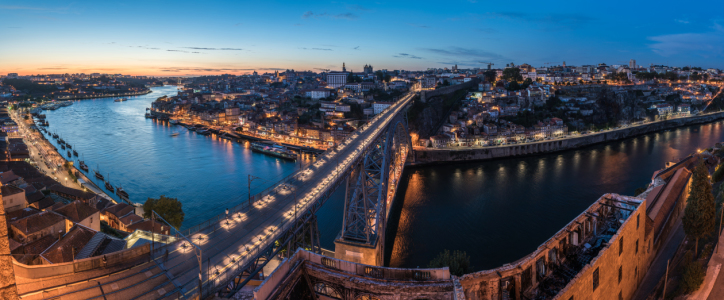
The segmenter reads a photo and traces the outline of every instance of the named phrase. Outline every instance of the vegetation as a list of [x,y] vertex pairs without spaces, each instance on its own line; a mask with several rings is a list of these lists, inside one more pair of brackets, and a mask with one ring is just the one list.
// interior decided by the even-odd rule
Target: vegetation
[[707,169],[702,162],[694,170],[691,190],[687,201],[687,205],[684,212],[683,223],[685,233],[695,239],[695,253],[698,253],[698,245],[699,239],[708,237],[715,230],[715,200],[712,191],[712,186],[709,181],[709,175]]
[[712,182],[716,183],[721,181],[724,180],[724,163],[721,163],[716,169],[712,176]]
[[162,195],[157,199],[149,197],[143,205],[144,213],[144,218],[151,218],[151,212],[154,211],[171,225],[178,229],[182,225],[185,215],[182,208],[182,203],[176,198],[172,198]]
[[459,251],[457,250],[451,253],[450,251],[446,249],[430,262],[428,265],[429,268],[437,268],[448,267],[451,275],[460,276],[472,272],[472,267],[470,264],[470,257],[463,251]]
[[686,255],[685,259],[686,263],[681,281],[679,286],[679,290],[681,294],[689,294],[699,289],[704,280],[705,272],[700,262],[692,260],[692,255],[689,251]]
[[507,68],[503,70],[502,79],[509,81],[522,81],[523,79],[519,68]]
[[391,80],[391,76],[388,74],[378,70],[378,71],[375,72],[375,75],[379,81],[384,81],[389,83]]

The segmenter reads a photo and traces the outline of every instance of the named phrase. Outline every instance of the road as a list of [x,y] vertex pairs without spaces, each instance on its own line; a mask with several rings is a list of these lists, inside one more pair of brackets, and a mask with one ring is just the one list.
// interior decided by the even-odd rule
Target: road
[[[409,94],[391,106],[353,134],[335,150],[330,150],[319,156],[317,162],[295,173],[285,182],[277,184],[269,194],[258,201],[247,211],[231,211],[227,217],[181,240],[155,252],[153,264],[148,263],[136,268],[121,272],[117,276],[98,278],[107,296],[114,285],[119,299],[137,294],[153,298],[173,297],[179,292],[187,299],[198,295],[200,273],[206,293],[211,286],[220,287],[237,274],[239,270],[258,257],[259,253],[280,238],[284,232],[292,226],[296,211],[303,211],[318,201],[325,192],[334,188],[334,183],[343,178],[350,166],[376,138],[379,134],[383,133],[386,126],[413,98],[413,94]],[[100,296],[100,290],[91,291],[68,284],[53,290],[53,295],[62,295],[68,298],[86,298],[90,295]],[[27,294],[48,289],[39,284],[34,289],[31,285],[21,293]],[[154,274],[146,276],[157,280],[125,280],[122,278],[136,278],[149,271]],[[200,269],[194,250],[195,246],[202,251],[202,264]],[[129,291],[129,285],[134,287]]]

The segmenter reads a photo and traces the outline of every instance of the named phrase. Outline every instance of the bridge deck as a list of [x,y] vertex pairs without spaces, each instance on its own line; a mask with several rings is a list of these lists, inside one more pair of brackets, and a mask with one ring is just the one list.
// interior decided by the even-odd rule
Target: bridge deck
[[[333,189],[333,184],[340,176],[344,176],[351,165],[388,124],[412,99],[413,94],[409,94],[391,106],[349,137],[336,152],[331,150],[319,157],[317,162],[303,170],[298,171],[290,180],[277,184],[271,193],[255,203],[251,208],[244,212],[237,212],[230,214],[228,220],[221,220],[216,224],[202,229],[188,237],[202,250],[203,262],[202,266],[204,295],[209,285],[216,286],[226,283],[260,255],[260,252],[268,247],[293,225],[295,201],[299,213],[312,206],[328,189]],[[182,239],[155,251],[155,262],[144,264],[145,268],[138,267],[98,280],[103,284],[106,292],[120,290],[127,291],[119,294],[119,298],[132,299],[161,298],[179,293],[185,298],[192,298],[198,294],[199,266],[193,247]],[[83,283],[59,287],[51,294],[43,293],[40,298],[44,298],[65,295],[69,299],[101,297],[98,287],[93,288],[93,283]],[[116,284],[117,288],[111,291],[112,284]]]

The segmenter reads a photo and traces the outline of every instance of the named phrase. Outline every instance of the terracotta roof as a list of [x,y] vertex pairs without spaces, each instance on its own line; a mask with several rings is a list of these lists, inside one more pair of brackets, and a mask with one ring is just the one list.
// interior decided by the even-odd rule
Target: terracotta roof
[[39,201],[44,198],[45,198],[45,195],[41,192],[37,191],[29,194],[26,194],[26,199],[29,205],[30,204],[31,204]]
[[0,187],[0,190],[3,196],[9,196],[21,193],[22,193],[26,192],[22,189],[13,185],[4,185]]
[[6,219],[9,221],[16,221],[34,214],[40,213],[40,211],[34,208],[30,207],[26,208],[7,213],[6,214]]
[[134,213],[130,213],[126,215],[119,219],[120,222],[127,226],[132,224],[143,220],[143,218],[139,216]]
[[38,255],[44,251],[54,243],[58,240],[58,235],[46,235],[46,236],[24,245],[22,250],[22,254],[31,254]]
[[113,205],[103,210],[103,211],[114,215],[119,218],[120,218],[130,213],[135,211],[135,208],[125,203],[119,203],[114,205]]
[[55,192],[63,194],[65,194],[82,199],[86,199],[86,200],[94,198],[96,195],[93,193],[66,187],[60,184],[56,184],[51,186],[50,185],[49,189],[51,192]]
[[52,263],[60,263],[72,261],[82,248],[86,245],[97,232],[81,225],[77,224],[57,242],[44,251],[41,255],[43,258]]
[[157,221],[153,221],[149,219],[145,219],[143,221],[132,224],[126,227],[131,231],[139,230],[148,231],[152,231],[155,233],[164,234],[168,235],[170,231],[170,227],[167,225]]
[[9,249],[11,252],[23,246],[22,245],[22,244],[18,242],[11,238],[8,238],[9,244]]
[[12,170],[6,172],[0,173],[0,181],[2,184],[6,184],[15,180],[21,178],[14,174]]
[[92,215],[100,211],[95,208],[90,206],[78,200],[76,200],[64,206],[54,210],[54,211],[63,215],[70,220],[76,223],[80,222]]
[[49,211],[45,211],[40,213],[31,215],[27,217],[20,219],[16,221],[12,221],[10,224],[22,232],[26,234],[30,234],[41,230],[56,224],[60,222],[64,222],[65,217],[56,213]]

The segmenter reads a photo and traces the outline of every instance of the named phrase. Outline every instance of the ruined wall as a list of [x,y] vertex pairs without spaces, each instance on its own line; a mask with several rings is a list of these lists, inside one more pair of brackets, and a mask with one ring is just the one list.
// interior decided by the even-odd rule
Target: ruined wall
[[[608,246],[600,252],[598,257],[585,267],[571,283],[554,298],[555,300],[582,299],[598,300],[621,299],[627,300],[632,298],[647,268],[649,258],[654,252],[647,253],[643,244],[645,239],[645,221],[646,211],[644,203],[629,217],[610,241]],[[594,273],[598,269],[598,287],[593,289]],[[619,255],[620,247],[623,242],[623,251]],[[621,279],[619,282],[619,267],[621,271]],[[637,215],[639,220],[637,227]],[[638,240],[638,250],[636,246]]]
[[[541,282],[553,273],[552,269],[562,264],[574,247],[573,243],[575,239],[580,244],[593,236],[596,229],[596,218],[601,210],[607,208],[599,200],[529,255],[519,260],[496,269],[481,271],[465,275],[460,278],[467,299],[474,300],[525,299],[542,294]],[[633,211],[609,242],[589,264],[583,267],[573,279],[553,297],[547,298],[567,300],[572,296],[576,299],[617,299],[618,293],[622,292],[623,299],[630,299],[643,276],[651,254],[644,251],[646,209],[645,200],[611,194],[607,194],[601,197],[635,202],[642,201],[640,205]],[[599,285],[595,292],[592,287],[592,273],[599,267]],[[624,242],[623,254],[619,255],[619,241],[623,236]],[[622,281],[618,282],[618,266],[622,266]],[[638,252],[635,246],[638,239]]]
[[0,299],[10,299],[8,300],[18,299],[17,288],[15,279],[15,275],[13,267],[13,260],[9,247],[9,242],[8,229],[4,205],[2,205],[2,197],[0,194]]
[[690,118],[670,120],[612,131],[560,140],[544,141],[519,145],[508,145],[497,147],[475,148],[463,150],[449,149],[416,148],[414,152],[416,165],[440,162],[449,162],[491,159],[553,152],[578,148],[599,143],[614,141],[654,132],[690,125],[710,122],[724,118],[724,112],[707,115],[690,117]]

